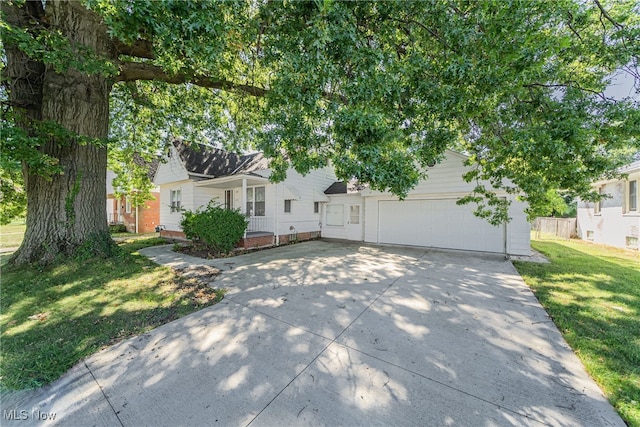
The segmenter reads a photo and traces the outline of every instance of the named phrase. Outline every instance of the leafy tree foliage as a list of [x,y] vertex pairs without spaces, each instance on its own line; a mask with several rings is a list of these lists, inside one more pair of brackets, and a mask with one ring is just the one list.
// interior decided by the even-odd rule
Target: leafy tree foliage
[[[3,2],[2,33],[7,60],[4,96],[13,115],[2,123],[23,136],[12,141],[12,159],[35,162],[25,172],[57,182],[70,161],[43,147],[54,138],[57,144],[104,144],[113,154],[128,146],[148,155],[155,154],[168,135],[180,135],[189,140],[213,139],[232,149],[259,149],[272,158],[273,180],[281,180],[290,166],[303,173],[332,161],[341,179],[356,178],[375,189],[390,191],[402,197],[421,179],[428,176],[429,165],[442,159],[447,148],[469,153],[470,172],[463,178],[477,183],[476,190],[462,201],[479,203],[477,214],[494,223],[507,220],[506,202],[495,195],[495,188],[518,194],[529,203],[532,215],[547,204],[549,191],[561,189],[569,196],[597,199],[589,184],[596,177],[616,175],[616,169],[639,149],[640,116],[637,98],[613,99],[603,94],[616,72],[627,72],[637,80],[640,49],[640,17],[634,1],[560,0],[552,2],[504,1],[341,2],[329,0],[306,2],[261,2],[247,1],[195,2],[107,0],[47,3],[43,9],[21,0]],[[38,114],[40,106],[48,107],[50,80],[57,84],[65,77],[110,94],[110,131],[79,126],[63,110],[71,107],[59,102],[56,114]],[[69,30],[72,17],[78,25],[90,25],[94,32],[80,38]],[[23,80],[39,90],[40,98],[24,102]],[[37,166],[51,163],[59,169]],[[68,233],[57,241],[69,242]]]

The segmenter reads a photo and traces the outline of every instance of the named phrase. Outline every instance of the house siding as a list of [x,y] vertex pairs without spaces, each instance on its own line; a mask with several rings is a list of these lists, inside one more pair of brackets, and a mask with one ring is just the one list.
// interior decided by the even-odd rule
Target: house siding
[[154,179],[155,184],[159,185],[168,184],[188,180],[189,178],[187,171],[179,159],[177,152],[174,146],[169,147],[171,154],[168,158],[165,157],[164,161],[159,163]]
[[507,224],[507,253],[514,255],[530,255],[531,253],[530,243],[531,227],[526,215],[525,210],[528,206],[527,203],[516,200],[512,197],[508,197],[511,202],[509,210],[509,216],[511,217],[511,221]]
[[191,181],[185,180],[183,181],[168,184],[160,185],[160,205],[159,209],[160,213],[160,223],[166,230],[181,231],[180,223],[182,216],[180,212],[172,212],[170,202],[170,192],[173,190],[181,190],[181,204],[183,209],[192,210],[194,209],[193,184]]
[[[324,190],[336,180],[335,175],[329,168],[321,169],[310,171],[305,177],[291,169],[287,173],[287,177],[284,182],[276,185],[277,195],[275,205],[277,211],[277,217],[278,223],[277,234],[282,235],[287,235],[295,233],[299,234],[320,231],[321,227],[321,208],[318,213],[314,213],[314,190],[318,193],[322,194]],[[291,213],[284,213],[284,200],[285,187],[300,198],[291,201]]]
[[[360,229],[366,229],[371,218],[367,211],[367,204],[370,198],[364,198],[358,194],[339,194],[330,196],[330,201],[326,203],[322,210],[323,214],[322,237],[340,239],[350,239],[350,234],[348,229],[349,215],[349,205],[360,205]],[[337,205],[344,205],[343,212],[343,226],[332,226],[326,224],[327,205]],[[354,240],[363,241],[367,241],[366,233],[360,233],[361,237]],[[377,229],[374,234],[377,236]]]
[[595,212],[595,202],[578,201],[577,218],[577,231],[580,238],[598,243],[621,248],[627,248],[626,237],[640,238],[640,214],[636,212],[624,213],[623,208],[625,200],[625,181],[616,181],[598,185],[604,193],[608,194],[612,197],[601,201],[600,213]]

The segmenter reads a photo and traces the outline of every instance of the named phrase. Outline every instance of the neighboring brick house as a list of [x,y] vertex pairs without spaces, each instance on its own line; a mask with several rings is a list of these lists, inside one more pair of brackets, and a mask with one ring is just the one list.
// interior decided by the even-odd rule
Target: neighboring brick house
[[[134,207],[128,201],[126,197],[116,198],[114,194],[114,189],[112,183],[115,173],[111,171],[107,171],[107,200],[106,205],[109,224],[124,224],[128,232],[135,233],[147,233],[154,232],[156,227],[160,224],[159,220],[160,216],[160,196],[159,187],[155,186],[151,193],[154,198],[145,202],[142,206]],[[155,159],[152,163],[147,163],[149,167],[148,175],[152,179],[157,169],[159,161]]]

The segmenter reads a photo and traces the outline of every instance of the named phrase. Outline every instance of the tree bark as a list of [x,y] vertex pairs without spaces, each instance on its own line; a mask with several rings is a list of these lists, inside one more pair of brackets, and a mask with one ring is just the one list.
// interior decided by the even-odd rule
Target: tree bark
[[[82,143],[75,139],[53,138],[40,147],[43,152],[59,160],[63,173],[47,179],[33,173],[25,166],[25,186],[27,194],[27,214],[25,239],[11,261],[16,264],[39,262],[49,262],[59,254],[69,256],[75,254],[81,247],[85,252],[110,254],[114,244],[109,235],[105,205],[106,197],[106,171],[107,155],[106,146]],[[41,119],[55,121],[71,132],[93,138],[106,138],[108,134],[110,82],[101,74],[84,74],[70,68],[58,74],[51,65],[47,65],[42,78]],[[84,8],[79,1],[46,2],[46,20],[52,27],[60,30],[73,43],[83,45],[93,50],[99,55],[108,57],[110,46],[106,28],[94,13]]]

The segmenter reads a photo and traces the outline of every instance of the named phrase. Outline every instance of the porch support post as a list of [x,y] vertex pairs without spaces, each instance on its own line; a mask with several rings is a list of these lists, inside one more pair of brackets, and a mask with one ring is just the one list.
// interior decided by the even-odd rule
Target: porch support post
[[[242,190],[241,199],[242,203],[241,207],[241,211],[245,216],[246,218],[247,214],[246,208],[247,206],[247,201],[246,197],[247,191],[247,183],[246,178],[242,178]],[[246,238],[246,231],[245,229],[244,238]]]

